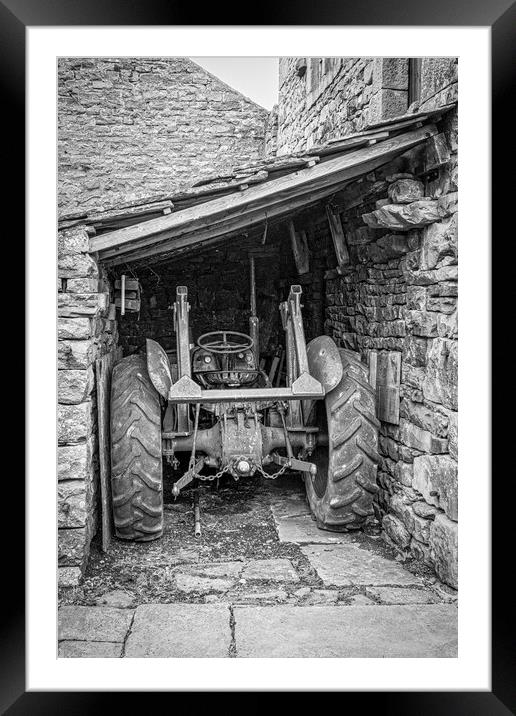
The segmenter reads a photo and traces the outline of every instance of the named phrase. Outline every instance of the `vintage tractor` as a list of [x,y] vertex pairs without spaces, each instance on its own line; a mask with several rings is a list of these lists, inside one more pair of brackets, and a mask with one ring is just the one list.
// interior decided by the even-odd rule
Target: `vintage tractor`
[[373,497],[376,490],[377,449],[379,423],[375,415],[374,393],[368,382],[368,370],[354,351],[339,349],[329,336],[319,336],[306,345],[301,310],[301,286],[294,285],[280,309],[285,336],[286,385],[272,386],[267,374],[259,368],[257,305],[252,291],[250,335],[224,329],[201,335],[195,344],[191,343],[187,287],[178,286],[173,310],[178,352],[173,363],[158,342],[148,339],[146,356],[136,355],[125,357],[113,367],[111,397],[111,484],[116,535],[123,540],[147,541],[159,538],[163,529],[163,457],[177,469],[181,455],[188,457],[188,468],[172,486],[175,497],[191,481],[214,480],[226,474],[237,480],[258,475],[275,479],[287,470],[298,471],[304,480],[309,504],[319,528],[336,531],[357,530],[373,512]]

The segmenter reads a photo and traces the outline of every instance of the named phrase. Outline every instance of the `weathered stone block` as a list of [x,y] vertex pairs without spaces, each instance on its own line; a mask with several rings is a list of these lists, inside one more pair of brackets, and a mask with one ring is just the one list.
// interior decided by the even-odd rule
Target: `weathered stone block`
[[427,544],[429,540],[429,521],[416,515],[412,508],[412,502],[408,496],[401,492],[392,496],[389,507],[392,511],[401,521],[409,533],[419,541]]
[[443,513],[439,513],[431,524],[429,544],[430,548],[430,556],[435,566],[436,573],[445,583],[456,589],[458,586],[458,524],[447,517]]
[[403,398],[400,403],[400,415],[421,428],[430,432],[438,437],[445,438],[448,436],[448,419],[446,415],[436,410],[435,407],[419,402],[414,402],[407,398]]
[[412,508],[415,514],[420,517],[429,520],[433,520],[438,512],[435,507],[422,500],[412,503]]
[[458,284],[454,282],[449,282],[445,281],[439,284],[428,286],[428,296],[433,298],[434,297],[458,297]]
[[404,346],[402,354],[403,361],[405,361],[416,367],[421,367],[426,365],[427,342],[427,338],[411,335],[405,336]]
[[76,566],[80,567],[84,566],[87,557],[89,545],[87,531],[85,527],[72,529],[61,529],[58,533],[58,562],[59,566]]
[[58,583],[59,587],[71,587],[78,586],[81,580],[82,576],[81,569],[78,567],[58,567]]
[[58,405],[58,440],[59,444],[71,444],[86,441],[90,436],[92,432],[94,423],[92,403],[90,401],[75,405]]
[[423,286],[407,286],[407,301],[406,306],[408,310],[424,310],[426,306],[426,295],[427,289]]
[[458,252],[457,233],[457,225],[455,215],[433,224],[424,229],[423,236],[420,268],[423,270],[428,270],[436,268],[444,261],[448,264],[452,263],[456,265]]
[[448,315],[446,314],[439,314],[437,320],[437,328],[438,336],[442,338],[448,338],[457,340],[458,336],[458,312],[456,311]]
[[363,214],[362,218],[366,224],[372,228],[377,229],[382,228],[406,231],[415,228],[424,226],[440,220],[441,216],[438,209],[438,204],[436,200],[427,199],[423,199],[407,204],[392,204],[385,206],[370,213]]
[[95,347],[92,341],[88,340],[75,340],[71,341],[63,340],[58,343],[58,369],[63,370],[86,369],[91,365],[95,355]]
[[439,92],[443,89],[457,82],[457,68],[458,70],[457,58],[447,57],[426,57],[422,59],[421,74],[421,103],[427,102]]
[[422,389],[422,385],[424,380],[425,373],[423,367],[415,367],[404,361],[402,361],[402,383],[419,390]]
[[77,293],[73,294],[65,293],[60,293],[58,296],[58,315],[61,317],[70,317],[95,316],[105,305],[105,294],[93,293],[83,294]]
[[424,311],[407,311],[406,318],[407,329],[415,336],[418,336],[428,338],[437,336],[437,317],[435,313]]
[[67,480],[71,479],[78,480],[91,480],[93,472],[93,459],[95,447],[95,441],[92,435],[87,441],[77,444],[58,447],[58,480]]
[[396,517],[392,514],[388,514],[383,517],[382,524],[383,528],[388,536],[393,542],[404,550],[408,548],[411,538],[410,534],[401,520]]
[[431,343],[427,356],[427,366],[426,373],[422,388],[425,399],[438,403],[454,411],[458,409],[458,348],[456,341],[436,337]]
[[93,367],[89,366],[86,370],[62,370],[58,371],[58,402],[62,404],[76,404],[86,401],[93,391],[95,384]]
[[67,279],[66,292],[69,293],[77,293],[82,294],[95,293],[99,292],[100,283],[99,279],[90,277],[81,277],[77,278],[71,278]]
[[58,339],[68,339],[75,340],[86,339],[90,337],[92,332],[91,319],[87,317],[80,317],[72,318],[60,317],[58,320]]
[[449,449],[450,455],[453,459],[458,460],[458,420],[457,422],[458,414],[454,411],[450,411],[448,414],[449,428],[448,426],[449,436]]
[[448,441],[443,439],[437,438],[428,431],[421,428],[415,425],[404,418],[400,418],[400,431],[399,440],[408,447],[425,452],[438,454],[445,453],[448,448]]
[[85,481],[71,480],[64,482],[59,482],[58,487],[58,528],[64,528],[85,527],[87,522],[87,489]]
[[372,77],[373,93],[381,89],[389,89],[408,91],[408,61],[406,58],[386,57],[381,58],[374,58],[372,68]]
[[457,306],[457,299],[454,297],[429,297],[427,300],[427,309],[428,311],[444,313],[445,314],[452,314],[456,310]]
[[423,495],[426,502],[442,509],[451,520],[458,521],[458,485],[457,462],[447,455],[423,455],[414,459],[414,471],[412,487]]
[[405,277],[408,283],[418,286],[428,286],[434,284],[438,284],[444,281],[458,281],[458,269],[457,265],[446,265],[433,270],[420,270],[408,264],[408,262],[402,265],[402,269]]
[[418,180],[402,178],[395,181],[389,185],[388,194],[391,204],[403,204],[412,202],[423,198],[424,194],[424,186],[422,182]]
[[429,566],[434,566],[430,555],[430,549],[429,545],[419,541],[413,537],[410,544],[409,550],[411,555],[425,564]]
[[458,192],[452,192],[443,196],[438,199],[438,204],[439,210],[442,216],[448,216],[457,213],[458,209]]
[[401,483],[403,485],[409,487],[412,485],[413,467],[412,463],[401,462],[396,463],[395,473],[397,478]]
[[93,258],[88,254],[59,254],[58,259],[58,277],[63,278],[88,277],[97,277],[99,274],[99,267]]
[[407,90],[387,89],[378,89],[371,97],[370,103],[366,111],[368,124],[373,124],[382,120],[400,116],[405,113],[407,106]]
[[89,237],[85,227],[78,226],[63,230],[58,233],[58,253],[61,255],[72,255],[80,253],[87,253],[89,250]]

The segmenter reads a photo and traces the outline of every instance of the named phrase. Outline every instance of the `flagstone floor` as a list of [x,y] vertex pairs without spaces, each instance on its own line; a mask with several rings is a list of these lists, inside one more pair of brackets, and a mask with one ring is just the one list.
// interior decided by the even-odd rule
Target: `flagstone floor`
[[201,498],[202,536],[194,538],[191,494],[184,492],[176,503],[166,504],[164,537],[146,545],[115,541],[106,555],[94,544],[87,572],[80,587],[60,588],[58,651],[60,657],[453,657],[457,656],[457,593],[439,582],[433,573],[416,561],[403,560],[375,533],[335,533],[319,530],[311,518],[299,477],[284,477],[276,482],[251,480],[203,490]]

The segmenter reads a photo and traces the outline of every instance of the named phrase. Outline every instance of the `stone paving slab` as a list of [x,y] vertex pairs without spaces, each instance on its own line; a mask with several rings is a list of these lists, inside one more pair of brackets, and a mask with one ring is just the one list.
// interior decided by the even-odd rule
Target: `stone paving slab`
[[58,640],[86,641],[123,642],[130,627],[133,616],[134,610],[109,607],[69,606],[64,606],[59,609],[58,622]]
[[367,587],[367,594],[386,604],[427,604],[436,603],[442,601],[431,590],[425,589],[413,589],[401,587]]
[[278,559],[252,560],[248,562],[242,574],[243,579],[251,581],[258,580],[269,580],[277,582],[300,582],[299,578],[289,559],[280,558]]
[[234,584],[234,580],[228,579],[204,577],[195,575],[179,573],[175,578],[175,582],[177,589],[188,594],[193,593],[197,593],[204,594],[212,592],[227,592]]
[[407,570],[399,563],[353,544],[343,544],[331,546],[305,546],[300,548],[326,586],[379,585],[421,585],[421,580]]
[[59,643],[58,652],[59,658],[120,658],[122,655],[123,644],[119,643],[96,641],[63,641]]
[[317,526],[315,521],[308,515],[303,515],[288,517],[278,517],[272,508],[276,529],[280,542],[286,543],[303,544],[336,544],[343,543],[349,540],[349,536],[344,533],[331,532],[324,530],[320,530]]
[[277,657],[305,658],[318,657],[359,658],[457,657],[457,609],[453,604],[394,606],[384,605],[362,606],[327,606],[311,607],[278,605],[273,607],[234,607],[235,623],[236,653],[238,657],[272,658]]
[[133,625],[126,643],[125,657],[181,658],[196,657],[202,658],[211,657],[228,657],[231,641],[230,614],[228,607],[223,605],[174,603],[176,604],[154,604],[142,605],[136,609]]

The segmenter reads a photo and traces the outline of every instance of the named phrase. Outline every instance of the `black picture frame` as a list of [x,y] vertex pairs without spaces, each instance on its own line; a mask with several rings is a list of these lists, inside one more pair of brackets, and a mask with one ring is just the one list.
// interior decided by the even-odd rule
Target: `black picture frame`
[[[262,2],[253,7],[253,25],[337,25],[490,26],[492,34],[492,148],[493,168],[492,199],[492,282],[493,287],[492,336],[506,332],[504,306],[510,305],[511,277],[501,268],[506,265],[505,244],[513,239],[502,231],[504,215],[514,202],[507,166],[511,167],[509,155],[513,117],[508,107],[513,88],[515,6],[509,0],[472,1],[465,3],[454,0],[411,1],[403,0],[393,3],[371,0],[337,5],[331,0],[300,4],[289,1],[282,4]],[[0,45],[3,59],[0,63],[0,79],[4,110],[4,171],[9,173],[9,189],[4,206],[9,217],[13,218],[14,244],[24,262],[24,246],[21,238],[25,208],[22,188],[25,163],[25,33],[27,26],[126,25],[198,25],[199,7],[181,7],[169,0],[0,0]],[[492,436],[493,511],[492,516],[492,691],[462,692],[345,693],[342,704],[345,709],[381,709],[381,713],[430,715],[485,714],[496,716],[516,712],[516,683],[514,665],[514,599],[507,582],[514,571],[512,526],[506,505],[514,504],[514,480],[509,465],[503,466],[504,455],[515,439],[508,433],[515,421],[512,417],[509,421],[500,421]],[[19,513],[15,515],[17,539],[4,542],[3,573],[10,583],[2,593],[8,600],[1,613],[0,638],[0,710],[12,716],[20,714],[91,713],[98,708],[99,700],[120,709],[120,693],[25,692],[24,542],[20,530]],[[247,25],[240,6],[236,9],[227,3],[202,9],[203,25]],[[507,378],[512,371],[494,370],[492,380],[492,415],[497,415],[507,390]],[[493,342],[492,365],[507,364],[507,351],[501,342]],[[19,481],[9,499],[21,506],[25,500],[23,480],[19,474]],[[130,711],[138,709],[139,694],[126,694],[132,701]],[[496,255],[504,240],[504,260],[496,263]],[[15,400],[18,406],[24,405],[23,387]],[[23,305],[23,293],[18,286],[18,299]],[[4,536],[14,533],[4,525]]]

